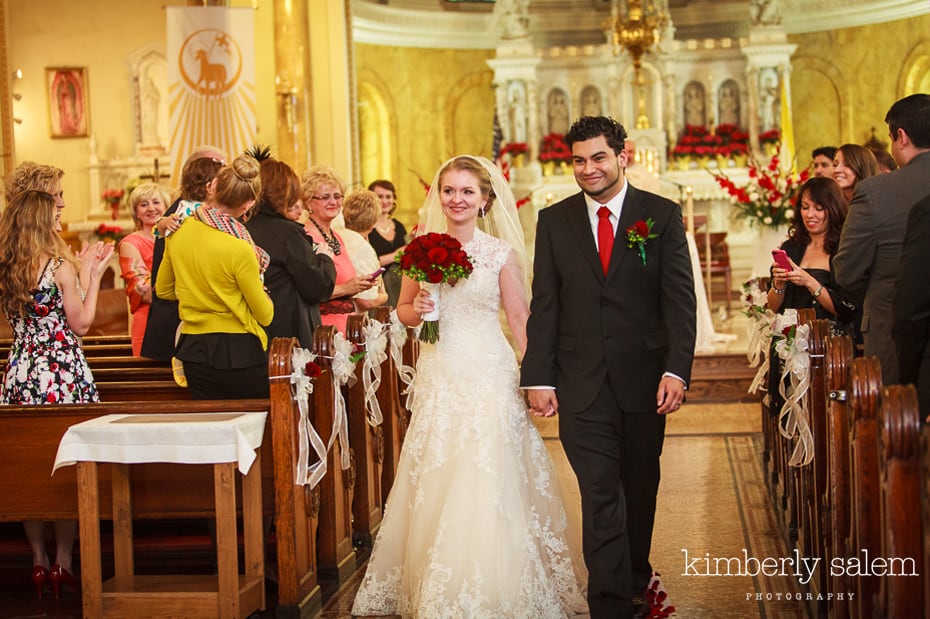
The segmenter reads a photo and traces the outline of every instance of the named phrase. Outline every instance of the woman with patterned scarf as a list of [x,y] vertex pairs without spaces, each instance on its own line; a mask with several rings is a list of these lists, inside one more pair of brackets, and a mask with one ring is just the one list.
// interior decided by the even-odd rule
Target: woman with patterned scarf
[[254,243],[247,229],[239,220],[247,214],[261,196],[260,164],[252,157],[243,154],[218,172],[211,196],[167,239],[165,253],[156,283],[158,297],[179,301],[181,328],[174,356],[183,362],[185,376],[194,399],[268,398],[267,338],[262,327],[271,323],[274,311],[273,304],[262,283],[262,276],[269,263],[268,254]]

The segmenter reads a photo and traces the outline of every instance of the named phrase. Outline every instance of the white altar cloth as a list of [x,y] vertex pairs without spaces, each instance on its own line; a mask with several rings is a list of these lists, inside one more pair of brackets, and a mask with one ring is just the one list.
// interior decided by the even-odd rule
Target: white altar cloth
[[261,446],[267,412],[231,412],[225,413],[138,414],[111,414],[73,425],[65,433],[60,442],[52,473],[60,467],[74,464],[80,461],[107,462],[127,464],[153,462],[196,464],[208,464],[236,462],[241,473],[246,475],[256,457],[254,450]]

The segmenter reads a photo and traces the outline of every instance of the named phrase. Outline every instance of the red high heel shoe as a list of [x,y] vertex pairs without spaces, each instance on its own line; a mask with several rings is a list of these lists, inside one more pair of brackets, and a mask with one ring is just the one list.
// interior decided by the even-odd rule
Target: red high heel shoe
[[37,592],[39,600],[41,600],[44,587],[49,580],[50,574],[49,570],[41,565],[35,565],[31,577]]
[[79,582],[69,571],[65,569],[59,564],[55,562],[49,574],[49,578],[56,599],[58,599],[60,594],[60,589],[62,584],[67,585],[72,591],[77,592],[81,589]]

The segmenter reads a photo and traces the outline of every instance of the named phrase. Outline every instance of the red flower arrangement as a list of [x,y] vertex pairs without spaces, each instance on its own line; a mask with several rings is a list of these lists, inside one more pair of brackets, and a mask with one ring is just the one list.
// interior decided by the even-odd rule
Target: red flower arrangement
[[122,228],[119,226],[112,226],[105,223],[100,223],[94,232],[99,239],[105,242],[109,242],[118,243],[125,235]]
[[121,189],[107,189],[102,193],[101,198],[104,202],[111,206],[120,204],[125,194],[125,191]]
[[[767,227],[777,228],[791,222],[794,214],[794,200],[800,185],[808,179],[808,171],[804,170],[796,177],[782,170],[778,156],[772,157],[767,166],[761,166],[754,158],[750,157],[749,164],[749,183],[743,187],[737,186],[732,180],[722,173],[712,174],[720,187],[727,191],[740,214],[749,219],[751,223]],[[779,146],[776,142],[776,153]]]
[[[473,264],[458,240],[448,234],[438,233],[428,233],[415,237],[394,260],[400,265],[402,273],[415,281],[424,282],[438,286],[443,283],[454,285],[461,279],[467,278],[473,272]],[[418,339],[430,343],[438,342],[438,314],[434,317],[429,314],[424,316],[424,321]],[[438,293],[432,295],[438,309]]]
[[626,230],[627,244],[628,248],[635,249],[639,255],[644,266],[646,265],[646,259],[645,246],[648,239],[657,238],[658,235],[651,233],[654,222],[651,218],[647,218],[645,221],[641,220],[636,222]]
[[760,134],[759,133],[758,139],[761,144],[776,144],[780,142],[781,138],[780,129],[771,129]]
[[554,133],[544,136],[538,158],[540,162],[556,161],[558,162],[562,161],[569,162],[572,157],[571,151],[565,142],[563,135]]
[[500,151],[499,156],[502,157],[508,154],[512,155],[525,154],[528,150],[528,145],[524,142],[507,143]]

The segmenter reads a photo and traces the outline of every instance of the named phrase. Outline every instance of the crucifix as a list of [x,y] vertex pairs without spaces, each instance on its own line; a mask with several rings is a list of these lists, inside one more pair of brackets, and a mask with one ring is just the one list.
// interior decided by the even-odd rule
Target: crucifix
[[143,174],[139,176],[140,179],[149,180],[153,182],[160,183],[162,179],[166,179],[170,178],[170,174],[164,174],[160,173],[159,161],[156,157],[154,160],[154,169],[153,173],[149,174]]

